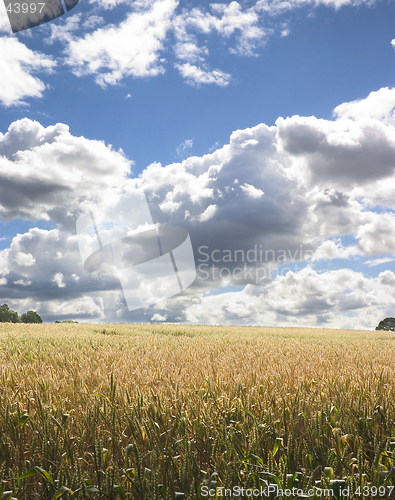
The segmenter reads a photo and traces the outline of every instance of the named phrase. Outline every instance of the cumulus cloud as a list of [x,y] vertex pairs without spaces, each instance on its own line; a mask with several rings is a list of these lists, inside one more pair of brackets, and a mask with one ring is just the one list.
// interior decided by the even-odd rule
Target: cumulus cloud
[[[264,45],[270,36],[277,32],[283,37],[290,33],[287,24],[276,18],[282,13],[309,5],[315,7],[320,3],[336,9],[344,5],[356,5],[372,2],[367,0],[293,0],[285,2],[279,0],[220,3],[196,4],[192,7],[183,6],[176,0],[141,0],[130,3],[123,0],[91,0],[95,5],[94,13],[84,19],[78,13],[61,19],[45,27],[51,34],[44,42],[51,44],[59,40],[64,46],[64,53],[59,53],[56,62],[44,54],[34,51],[14,37],[0,37],[0,71],[3,77],[0,89],[0,103],[6,106],[25,103],[26,98],[41,97],[46,87],[41,75],[52,70],[57,65],[65,64],[79,77],[91,75],[102,88],[118,84],[128,77],[137,78],[154,77],[164,73],[168,67],[175,68],[187,84],[196,86],[213,85],[224,87],[230,84],[232,77],[229,72],[210,64],[210,37],[219,37],[224,50],[230,54],[250,57],[259,55],[258,49]],[[340,116],[359,119],[363,116],[392,120],[391,107],[394,100],[393,89],[382,89],[377,93],[373,93],[366,99],[338,106],[335,111]],[[10,27],[4,5],[0,3],[0,33],[11,34]],[[115,24],[112,16],[108,16],[107,11],[118,8],[122,20]],[[34,75],[40,71],[40,77]]]
[[363,119],[356,121],[349,119],[342,119],[335,121],[324,120],[313,117],[305,117],[295,116],[287,119],[279,118],[277,121],[279,145],[284,151],[293,156],[301,158],[307,167],[307,172],[311,178],[311,182],[323,184],[329,181],[339,186],[363,185],[381,178],[390,177],[393,173],[395,165],[395,129],[376,119]]
[[142,12],[129,13],[125,21],[116,26],[111,25],[99,29],[83,38],[72,40],[67,47],[67,63],[72,67],[75,74],[79,76],[88,74],[95,75],[96,82],[103,87],[117,83],[126,76],[144,77],[157,75],[165,71],[159,59],[159,54],[163,47],[163,43],[170,27],[171,18],[177,5],[176,0],[158,0],[153,2],[149,9]]
[[[341,244],[341,241],[326,240],[321,244],[319,245],[317,249],[313,254],[311,258],[312,261],[328,261],[336,259],[350,259],[350,257],[355,256],[362,255],[362,253],[357,246],[352,246],[352,245],[345,247]],[[364,262],[367,263],[368,261]]]
[[284,275],[278,275],[275,279],[258,289],[249,285],[243,291],[202,297],[199,302],[188,307],[186,313],[189,318],[196,323],[211,324],[257,324],[287,326],[335,326],[341,328],[373,328],[382,318],[382,311],[378,306],[394,307],[395,303],[394,295],[395,276],[390,270],[380,274],[377,278],[367,278],[361,273],[346,269],[319,273],[308,267],[297,272],[289,271]]
[[[10,247],[0,252],[0,296],[2,300],[12,303],[17,310],[33,309],[44,315],[46,321],[53,321],[57,319],[66,319],[78,317],[83,320],[97,320],[104,319],[107,306],[119,309],[120,286],[116,279],[108,275],[101,275],[99,281],[97,276],[91,275],[82,266],[76,235],[58,229],[48,230],[34,228],[23,234],[19,234],[13,238]],[[111,311],[106,314],[111,315]]]
[[[355,326],[353,315],[358,315],[359,327],[374,327],[384,307],[393,307],[395,276],[388,270],[376,277],[368,277],[351,269],[326,269],[341,259],[363,263],[390,263],[387,256],[395,253],[395,217],[385,206],[395,177],[389,160],[394,150],[394,124],[371,117],[325,120],[295,116],[277,121],[275,126],[261,125],[232,133],[229,143],[209,154],[166,165],[152,163],[136,178],[129,178],[130,160],[101,142],[72,136],[64,124],[46,127],[27,119],[14,122],[0,138],[0,213],[2,218],[50,219],[57,225],[57,229],[45,230],[36,228],[14,237],[10,246],[0,253],[0,293],[25,309],[27,296],[34,297],[48,319],[74,310],[68,306],[80,300],[87,307],[81,318],[118,321],[151,320],[239,323]],[[141,311],[128,313],[118,279],[110,274],[89,274],[82,266],[75,234],[75,219],[91,203],[104,202],[115,211],[122,208],[116,204],[121,192],[146,192],[154,223],[185,227],[190,234],[198,270],[196,282],[179,296]],[[214,295],[209,293],[225,286],[243,286],[243,291]],[[352,243],[346,244],[342,237],[351,238]]]
[[[187,84],[196,86],[209,85],[227,86],[232,80],[231,73],[210,63],[211,38],[220,39],[223,50],[230,54],[246,57],[258,56],[260,47],[264,46],[270,36],[277,32],[281,37],[289,35],[288,23],[276,18],[285,12],[309,5],[316,7],[320,2],[332,8],[371,2],[360,0],[323,0],[318,2],[310,0],[272,1],[254,1],[204,4],[194,3],[193,7],[188,7],[175,0],[141,0],[130,3],[123,0],[91,0],[95,7],[91,15],[83,19],[79,13],[61,18],[43,29],[50,33],[44,42],[51,44],[59,40],[64,46],[63,52],[58,54],[57,63],[65,65],[77,76],[93,76],[97,84],[104,88],[111,85],[117,85],[126,78],[146,78],[161,75],[170,67],[175,68]],[[7,106],[23,103],[25,98],[41,96],[45,88],[44,82],[32,74],[52,70],[56,63],[47,56],[33,51],[16,39],[8,37],[0,40],[0,71],[8,78],[3,78],[3,82],[19,82],[15,85],[3,83],[4,88],[0,90],[0,102]],[[370,103],[358,103],[350,103],[348,108],[338,108],[339,115],[350,117],[370,110],[376,118],[379,111],[386,114],[392,92],[388,89],[377,96],[370,96]],[[0,3],[0,33],[11,33],[4,5]],[[114,16],[107,11],[118,9],[120,22],[114,23]]]
[[60,273],[55,273],[55,274],[52,281],[60,288],[64,288],[66,285],[64,281],[63,280],[64,277],[62,273],[58,272]]
[[151,321],[159,321],[161,322],[166,321],[167,317],[167,315],[161,315],[156,313],[152,316]]
[[366,255],[381,255],[395,252],[395,216],[391,213],[372,213],[368,214],[369,222],[358,227],[357,237],[359,241],[358,246]]
[[1,76],[0,91],[0,102],[5,106],[25,104],[24,99],[30,97],[41,97],[46,85],[37,77],[31,74],[37,72],[51,72],[56,65],[56,63],[51,57],[32,50],[15,38],[4,36],[0,38],[0,72]]
[[258,189],[254,186],[250,184],[246,183],[242,186],[241,185],[241,189],[251,197],[254,198],[259,198],[264,195],[264,192],[260,189]]
[[130,171],[131,164],[121,152],[116,152],[102,142],[88,140],[83,137],[76,137],[71,135],[66,125],[59,124],[45,128],[37,122],[26,118],[12,123],[7,132],[0,135],[0,217],[6,220],[16,218],[53,220],[64,224],[80,206],[81,200],[91,197],[95,197],[98,192],[105,192],[115,185],[119,185]]
[[370,93],[368,97],[339,105],[334,110],[335,115],[340,118],[349,118],[355,120],[360,120],[366,118],[373,118],[379,120],[394,123],[395,93],[395,88],[390,88],[386,87]]
[[31,253],[16,252],[15,260],[19,267],[26,267],[34,265],[36,263],[35,259],[32,255]]

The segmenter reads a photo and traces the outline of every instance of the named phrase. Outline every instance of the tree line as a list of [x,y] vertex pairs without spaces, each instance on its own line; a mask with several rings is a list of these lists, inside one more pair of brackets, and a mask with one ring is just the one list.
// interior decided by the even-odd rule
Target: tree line
[[36,312],[31,310],[26,312],[19,316],[18,312],[11,310],[7,304],[0,305],[0,322],[13,323],[41,323],[43,322],[40,316]]

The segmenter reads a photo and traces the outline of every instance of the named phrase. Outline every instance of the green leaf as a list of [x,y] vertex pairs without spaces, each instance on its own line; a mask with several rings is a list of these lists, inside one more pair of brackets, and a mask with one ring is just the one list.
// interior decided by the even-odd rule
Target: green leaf
[[273,457],[275,456],[280,446],[283,442],[283,439],[278,437],[277,437],[275,441],[273,446],[272,453]]
[[88,488],[87,486],[87,492],[90,493],[99,493],[100,491],[99,489],[93,486],[89,486]]
[[102,449],[103,457],[103,464],[105,464],[107,457],[110,451],[108,450],[110,449],[104,448]]
[[151,469],[147,468],[145,468],[144,472],[144,476],[147,480],[148,479],[151,477]]
[[52,484],[53,484],[53,480],[51,474],[45,470],[41,468],[36,466],[34,469],[43,476],[46,480]]
[[123,487],[119,485],[114,485],[114,490],[118,492],[122,500],[126,500],[126,495],[125,491]]
[[262,467],[264,467],[264,463],[262,459],[258,456],[254,454],[251,453],[245,457],[241,460],[235,463],[249,462],[252,459],[257,460]]
[[65,486],[63,486],[57,490],[52,498],[52,500],[56,500],[60,498],[63,494],[64,493],[68,493],[72,495],[73,493],[74,492]]
[[33,468],[28,471],[17,477],[16,480],[18,480],[34,476],[36,473],[37,475],[37,470],[34,468]]
[[17,428],[23,425],[30,419],[30,415],[26,414],[25,414],[21,416],[16,427]]

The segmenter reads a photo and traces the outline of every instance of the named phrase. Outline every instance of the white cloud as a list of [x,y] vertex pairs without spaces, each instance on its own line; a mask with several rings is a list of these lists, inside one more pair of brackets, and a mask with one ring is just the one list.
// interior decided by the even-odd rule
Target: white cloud
[[213,217],[217,211],[217,206],[214,204],[210,204],[205,210],[198,218],[199,221],[203,222],[207,221]]
[[204,56],[207,56],[209,53],[207,47],[199,47],[195,41],[189,40],[185,42],[177,42],[174,48],[175,54],[177,59],[189,62],[190,63],[200,62],[204,61]]
[[155,314],[151,317],[151,321],[162,321],[160,322],[166,321],[167,317],[167,315],[162,315],[155,313],[157,314]]
[[92,29],[99,25],[103,24],[105,23],[104,19],[100,16],[94,15],[90,15],[83,23],[83,27],[87,29]]
[[[176,69],[190,86],[215,85],[224,87],[230,84],[232,77],[230,73],[211,64],[210,55],[218,50],[217,38],[228,53],[240,56],[257,56],[259,47],[263,46],[269,37],[276,33],[283,37],[289,35],[288,23],[276,18],[285,12],[309,5],[315,7],[320,4],[336,9],[344,5],[370,4],[373,0],[288,0],[259,1],[202,4],[188,8],[175,0],[142,0],[131,2],[124,0],[89,0],[96,5],[93,14],[83,19],[78,13],[48,25],[47,29],[52,34],[45,40],[48,44],[60,40],[66,47],[56,62],[66,64],[79,77],[91,75],[102,88],[118,84],[127,77],[138,78],[154,77],[165,73],[167,64]],[[0,71],[3,77],[0,89],[0,102],[6,106],[23,103],[26,98],[41,97],[45,87],[44,82],[33,73],[49,71],[57,64],[50,57],[33,51],[16,39],[8,37],[0,40]],[[393,89],[381,89],[377,95],[373,93],[365,100],[340,105],[336,110],[339,116],[352,118],[366,116],[378,118],[380,113],[389,120],[393,119]],[[0,3],[0,32],[10,33],[10,28],[4,5]],[[105,18],[108,11],[119,7],[123,21],[113,25],[113,16]],[[215,38],[216,50],[211,50],[211,40]]]
[[31,253],[29,253],[17,252],[15,259],[16,263],[20,266],[27,267],[31,266],[35,264],[35,260]]
[[190,85],[198,87],[203,84],[215,84],[224,87],[228,85],[231,79],[231,75],[222,71],[217,69],[213,70],[206,70],[198,67],[189,63],[183,64],[176,64],[175,66],[179,71],[182,76],[186,81]]
[[287,326],[327,326],[340,328],[365,329],[373,329],[382,318],[381,308],[395,306],[395,275],[389,271],[376,278],[367,278],[360,273],[347,269],[318,273],[308,267],[296,272],[289,271],[284,275],[279,275],[265,286],[258,288],[249,285],[243,291],[203,297],[198,303],[189,305],[186,311],[187,316],[194,322],[201,324],[257,324]]
[[346,5],[353,6],[359,6],[364,4],[369,5],[373,4],[375,0],[285,0],[274,0],[270,1],[266,0],[258,0],[255,5],[254,9],[258,12],[263,12],[273,17],[295,9],[302,8],[308,5],[311,5],[315,7],[322,5],[336,9],[336,10]]
[[193,139],[187,139],[179,145],[176,149],[176,153],[178,157],[183,158],[184,158],[186,154],[193,146]]
[[64,277],[62,273],[60,272],[55,274],[52,281],[60,288],[64,288],[66,285],[63,280]]
[[[112,278],[108,276],[100,276],[100,280],[86,271],[82,266],[76,235],[58,229],[48,230],[34,228],[23,234],[19,234],[13,238],[10,247],[0,252],[0,282],[3,287],[2,296],[11,296],[9,302],[13,304],[16,310],[25,310],[32,309],[43,315],[48,322],[57,319],[64,319],[99,320],[105,317],[104,310],[108,302],[113,307],[119,308],[119,284]],[[35,265],[22,266],[17,257],[21,254],[31,255]],[[26,295],[25,287],[29,287],[28,295]],[[63,258],[56,258],[60,253]]]
[[13,283],[18,286],[25,286],[23,287],[29,286],[33,283],[32,282],[31,280],[24,279],[20,279],[13,282]]
[[[73,38],[73,32],[79,28],[80,23],[82,15],[80,12],[69,17],[61,18],[58,23],[51,23],[49,26],[51,33],[50,37],[44,40],[46,43],[51,44],[56,41],[65,42],[71,42]],[[88,20],[92,18],[88,18]]]
[[325,240],[321,245],[319,245],[316,251],[313,255],[311,260],[314,262],[317,261],[326,261],[336,259],[348,259],[353,256],[357,256],[363,253],[355,246],[343,247],[340,241]]
[[381,255],[395,252],[395,215],[391,213],[383,213],[379,214],[373,213],[368,214],[369,220],[366,224],[360,226],[357,230],[357,237],[359,241],[358,246],[365,255]]
[[71,299],[66,302],[59,300],[48,301],[41,305],[40,309],[38,309],[39,313],[45,317],[50,321],[66,319],[74,319],[78,318],[86,321],[93,320],[97,321],[98,320],[104,319],[103,308],[103,301],[99,299],[95,299],[92,297],[83,296],[76,299]]
[[264,192],[260,189],[258,189],[254,186],[250,184],[246,183],[242,186],[241,185],[241,189],[251,197],[254,198],[259,198],[264,195]]
[[384,87],[377,91],[371,92],[368,97],[339,105],[334,109],[334,113],[340,118],[349,118],[355,120],[360,120],[364,118],[374,118],[381,121],[394,122],[395,94],[395,88]]
[[[26,300],[26,286],[48,319],[72,310],[69,304],[86,303],[86,319],[130,320],[118,281],[111,275],[90,275],[82,266],[74,231],[76,217],[86,208],[87,201],[98,201],[98,193],[112,206],[121,190],[146,191],[155,222],[184,227],[189,231],[198,265],[198,280],[182,295],[131,317],[139,320],[166,316],[166,321],[184,321],[262,324],[328,325],[343,327],[375,327],[384,308],[394,307],[395,276],[389,269],[373,279],[349,269],[320,272],[306,265],[306,252],[311,266],[322,267],[324,258],[334,267],[337,259],[349,259],[351,268],[355,258],[368,265],[395,253],[395,215],[384,208],[395,189],[395,174],[389,165],[382,165],[383,157],[391,158],[395,147],[395,125],[372,118],[324,120],[296,116],[278,120],[275,126],[261,125],[232,133],[229,143],[210,154],[163,166],[158,163],[150,164],[137,179],[128,178],[130,163],[123,155],[100,142],[72,136],[64,124],[47,127],[26,119],[13,123],[7,133],[0,135],[0,211],[2,218],[48,218],[59,224],[59,228],[48,231],[36,228],[13,238],[10,247],[0,252],[0,275],[3,297],[8,293],[15,302]],[[245,286],[242,292],[206,296],[209,292],[227,285]],[[284,275],[279,274],[279,263],[293,270]],[[349,236],[354,243],[345,246],[341,236]]]
[[115,185],[119,186],[130,171],[130,163],[121,152],[116,152],[102,142],[89,140],[71,135],[66,125],[59,124],[45,128],[37,122],[25,118],[10,125],[8,132],[0,135],[0,217],[7,219],[19,217],[29,219],[52,219],[62,223],[73,217],[74,210],[80,210],[80,199],[96,197],[98,192],[103,194]]
[[49,72],[55,67],[56,63],[51,57],[30,49],[16,38],[6,37],[0,37],[0,72],[1,76],[0,89],[0,102],[5,106],[17,105],[24,104],[24,99],[30,97],[41,97],[46,85],[38,78],[33,76],[32,73],[40,71]]
[[[125,3],[129,3],[129,0],[89,0],[89,3],[95,5],[95,6],[105,10],[110,10],[115,8]],[[143,3],[147,4],[147,2],[136,1],[135,4],[139,4]]]
[[171,18],[177,5],[176,0],[156,0],[147,11],[129,13],[125,21],[116,26],[111,25],[99,29],[93,33],[87,35],[82,39],[72,40],[67,47],[67,62],[72,68],[74,73],[79,76],[88,74],[95,75],[96,82],[103,87],[119,83],[121,79],[128,76],[141,77],[154,76],[164,72],[163,66],[159,60],[159,54],[163,47],[163,43],[170,28]]
[[216,3],[210,4],[210,12],[207,12],[201,8],[195,7],[190,11],[185,11],[179,16],[176,33],[179,39],[184,38],[191,28],[203,33],[208,34],[214,31],[226,39],[231,37],[231,35],[236,34],[236,42],[230,49],[231,52],[243,55],[253,55],[255,48],[265,39],[266,33],[259,25],[259,17],[254,8],[248,8],[243,11],[241,6],[237,1],[233,1],[228,4]]
[[381,178],[391,176],[395,167],[395,128],[376,119],[363,119],[356,121],[349,119],[340,119],[336,121],[331,121],[308,117],[293,116],[285,119],[279,118],[276,123],[278,130],[279,145],[283,151],[295,157],[299,157],[307,168],[306,173],[310,175],[313,184],[330,182],[334,185],[340,186],[363,185]]
[[371,267],[387,263],[395,261],[395,258],[387,257],[386,258],[370,259],[365,261],[364,264],[369,266],[370,267]]

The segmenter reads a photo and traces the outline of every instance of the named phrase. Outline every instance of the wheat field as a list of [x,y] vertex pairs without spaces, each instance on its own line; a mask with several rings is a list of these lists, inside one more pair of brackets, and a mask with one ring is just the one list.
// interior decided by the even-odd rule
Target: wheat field
[[105,499],[194,500],[205,498],[395,498],[395,397],[395,334],[391,332],[288,328],[166,325],[162,324],[0,324],[0,498],[35,499]]

